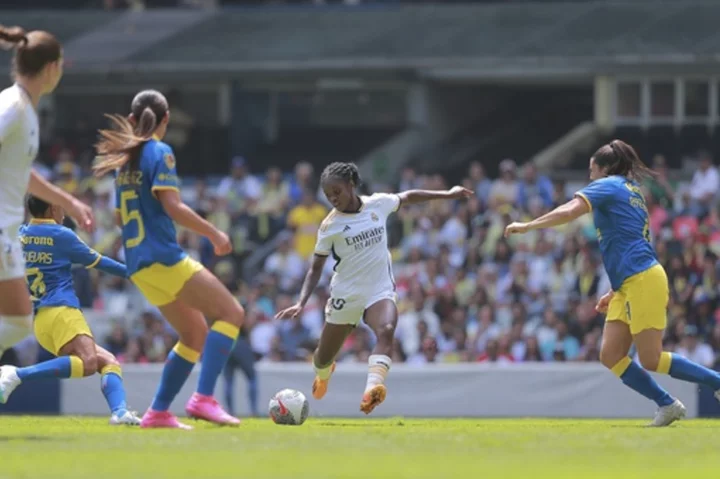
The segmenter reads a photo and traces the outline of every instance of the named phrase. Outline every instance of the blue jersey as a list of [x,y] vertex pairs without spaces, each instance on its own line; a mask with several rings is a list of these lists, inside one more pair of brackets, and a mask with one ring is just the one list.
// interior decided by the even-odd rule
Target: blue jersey
[[122,218],[122,234],[127,268],[130,275],[155,263],[171,266],[184,259],[186,255],[177,242],[177,235],[174,222],[164,210],[162,205],[155,195],[158,190],[178,190],[179,184],[173,151],[167,144],[153,139],[146,143],[142,150],[136,170],[127,165],[116,174],[116,204]]
[[644,198],[637,183],[622,176],[611,176],[594,181],[575,194],[584,199],[591,208],[604,265],[610,280],[613,290],[617,291],[627,278],[648,269],[658,263],[656,254],[651,242],[649,227],[649,216]]
[[26,266],[26,276],[30,293],[34,303],[34,308],[64,306],[80,309],[80,305],[73,286],[71,268],[73,264],[79,264],[89,268],[97,267],[99,269],[118,276],[126,277],[126,269],[124,265],[113,260],[102,256],[87,245],[71,230],[50,220],[35,219],[20,228],[19,234],[23,249]]

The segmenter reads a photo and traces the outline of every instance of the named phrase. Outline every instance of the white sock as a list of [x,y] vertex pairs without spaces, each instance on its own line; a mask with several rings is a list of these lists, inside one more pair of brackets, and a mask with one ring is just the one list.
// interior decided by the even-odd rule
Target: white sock
[[365,391],[366,391],[379,384],[383,384],[391,366],[392,362],[391,358],[385,355],[371,355],[368,360],[369,368]]
[[32,315],[24,316],[6,316],[0,316],[0,354],[6,350],[11,348],[32,333]]
[[333,363],[332,362],[328,365],[326,367],[320,368],[316,365],[314,361],[313,362],[313,367],[317,377],[322,380],[326,380],[331,376],[332,372],[332,367]]

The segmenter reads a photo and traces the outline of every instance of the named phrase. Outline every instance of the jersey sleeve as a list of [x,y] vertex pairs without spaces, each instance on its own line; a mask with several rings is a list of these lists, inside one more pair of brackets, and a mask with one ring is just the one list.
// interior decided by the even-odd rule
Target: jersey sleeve
[[376,207],[386,216],[398,211],[400,206],[401,202],[400,196],[397,194],[377,193],[373,195],[373,199],[376,204]]
[[63,237],[67,252],[72,263],[80,264],[88,268],[93,268],[99,263],[102,257],[98,252],[91,248],[78,237],[74,232],[68,230],[63,233]]
[[0,106],[0,143],[2,143],[17,125],[19,114],[18,104],[14,102],[9,104],[3,102]]
[[314,251],[314,254],[318,256],[329,256],[331,252],[333,245],[332,236],[329,231],[330,227],[329,219],[325,219],[318,230],[316,243]]
[[169,146],[162,144],[158,144],[156,154],[159,158],[155,159],[152,175],[151,190],[156,197],[157,191],[166,190],[172,190],[179,191],[179,180],[176,169],[176,162],[174,154],[172,150]]
[[607,200],[611,198],[613,194],[613,189],[612,184],[607,181],[601,179],[592,182],[586,187],[575,193],[575,196],[579,197],[587,203],[591,211],[596,208],[600,208],[605,204]]

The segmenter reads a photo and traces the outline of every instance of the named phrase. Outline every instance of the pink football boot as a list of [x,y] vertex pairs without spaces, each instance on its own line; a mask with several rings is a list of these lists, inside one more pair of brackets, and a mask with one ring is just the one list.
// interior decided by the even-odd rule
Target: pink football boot
[[175,428],[187,430],[193,429],[188,425],[179,422],[176,416],[168,411],[156,411],[149,408],[143,417],[140,424],[141,428]]
[[212,396],[206,396],[198,393],[194,393],[186,405],[186,411],[189,417],[208,421],[220,425],[236,426],[240,424],[240,420],[227,413]]

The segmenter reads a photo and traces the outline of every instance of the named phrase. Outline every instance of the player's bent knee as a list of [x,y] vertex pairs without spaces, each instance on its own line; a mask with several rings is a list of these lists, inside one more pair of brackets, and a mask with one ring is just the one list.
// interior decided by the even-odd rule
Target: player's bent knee
[[608,348],[602,348],[599,357],[600,361],[605,367],[612,370],[615,366],[625,355],[619,353]]
[[394,338],[394,335],[396,327],[395,323],[387,323],[383,324],[376,330],[376,334],[379,340],[381,340],[392,343]]
[[79,357],[82,361],[83,365],[83,376],[87,377],[95,374],[98,370],[98,358],[96,354],[89,354]]
[[242,326],[244,319],[245,314],[244,309],[236,299],[232,297],[232,299],[221,314],[221,319],[225,321],[238,327],[238,328]]
[[649,371],[657,371],[660,360],[660,354],[653,353],[639,354],[640,362],[643,368]]

